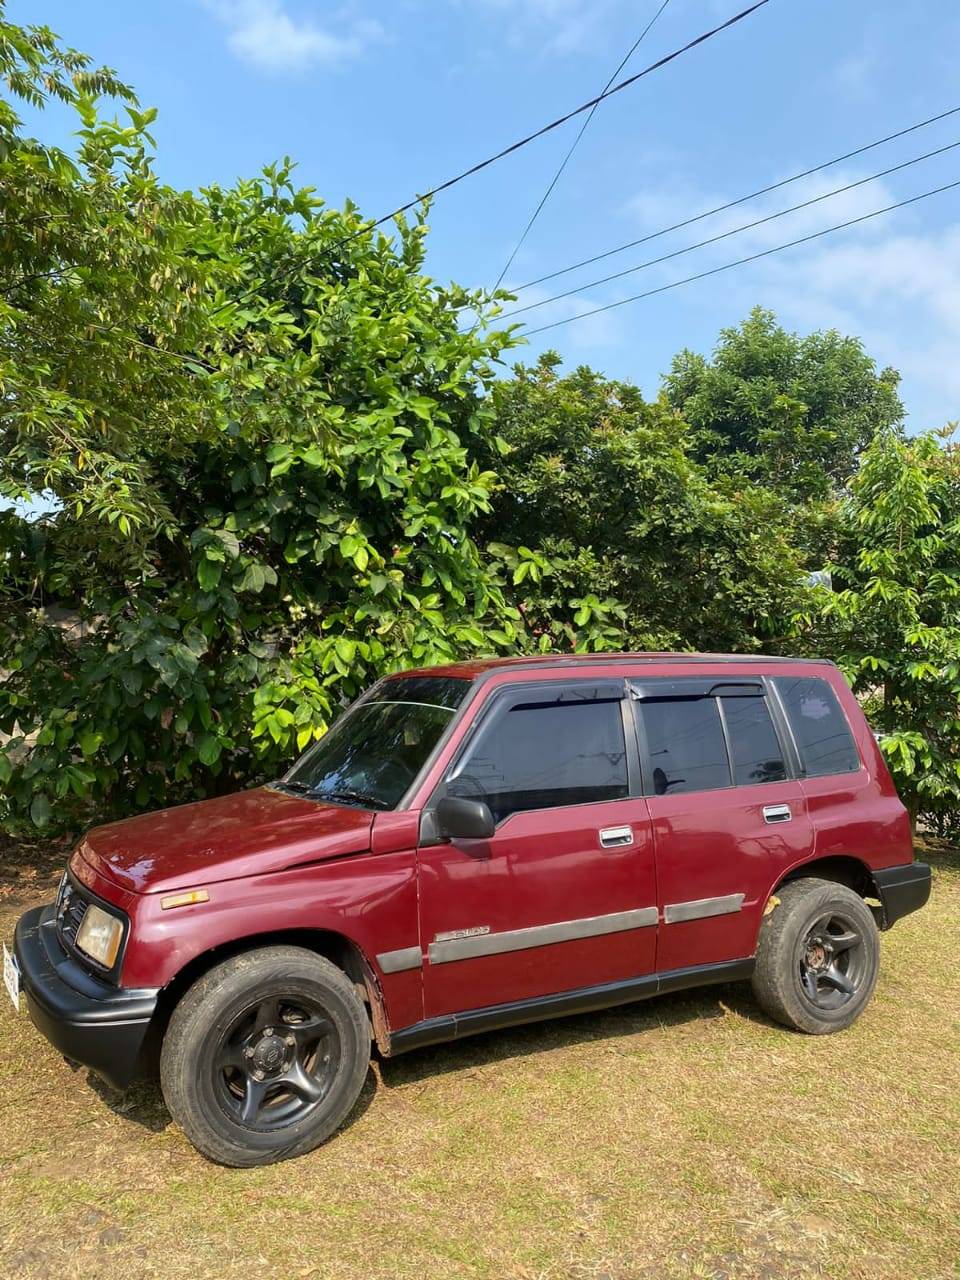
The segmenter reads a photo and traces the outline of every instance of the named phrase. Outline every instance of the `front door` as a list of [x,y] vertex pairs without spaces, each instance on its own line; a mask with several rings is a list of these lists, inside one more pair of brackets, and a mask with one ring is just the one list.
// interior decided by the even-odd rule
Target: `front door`
[[425,1015],[432,1017],[626,980],[654,971],[657,927],[656,889],[651,829],[645,800],[641,796],[635,743],[623,697],[623,680],[527,683],[493,693],[472,735],[435,796],[453,794],[486,800],[498,826],[491,840],[460,840],[419,849],[421,944],[425,954],[424,979]]
[[656,857],[659,905],[662,914],[656,967],[659,973],[747,958],[754,954],[762,914],[770,888],[780,872],[812,853],[813,833],[802,788],[794,776],[761,680],[725,681],[710,677],[705,679],[651,680],[632,684]]

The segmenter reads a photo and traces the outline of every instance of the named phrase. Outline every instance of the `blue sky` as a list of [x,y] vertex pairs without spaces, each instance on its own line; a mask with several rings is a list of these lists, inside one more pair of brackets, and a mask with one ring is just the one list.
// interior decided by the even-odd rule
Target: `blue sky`
[[[155,129],[162,177],[184,187],[231,181],[289,153],[299,164],[299,177],[335,205],[348,196],[375,217],[598,92],[659,4],[657,0],[279,0],[8,0],[11,20],[48,23],[70,43],[115,67],[160,114]],[[960,104],[956,78],[960,12],[955,0],[774,0],[754,16],[603,104],[506,280],[516,285],[708,208]],[[938,425],[960,414],[960,188],[798,249],[535,337],[520,359],[552,345],[570,366],[583,362],[639,383],[650,396],[680,347],[710,351],[721,327],[737,323],[757,302],[773,308],[787,326],[803,331],[834,326],[861,337],[876,361],[900,368],[911,430]],[[571,124],[438,199],[431,216],[429,270],[437,278],[491,286],[574,133]],[[529,313],[528,324],[546,323],[795,238],[960,178],[960,149],[725,242]],[[960,115],[767,197],[556,282],[566,289],[738,225],[960,139]],[[634,71],[742,8],[747,0],[672,0],[626,70]],[[63,140],[64,116],[53,110],[36,126],[47,138]],[[525,302],[548,295],[531,289]]]

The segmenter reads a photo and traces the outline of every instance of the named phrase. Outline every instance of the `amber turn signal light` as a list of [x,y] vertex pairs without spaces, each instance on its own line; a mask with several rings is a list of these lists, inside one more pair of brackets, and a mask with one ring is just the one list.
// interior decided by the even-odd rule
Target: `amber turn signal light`
[[165,896],[161,900],[161,909],[165,910],[209,901],[209,893],[204,889]]

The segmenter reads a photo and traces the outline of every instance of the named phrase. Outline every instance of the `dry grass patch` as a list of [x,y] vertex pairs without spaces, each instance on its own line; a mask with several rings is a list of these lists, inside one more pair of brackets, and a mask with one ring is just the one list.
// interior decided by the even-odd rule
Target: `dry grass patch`
[[[810,1039],[779,1028],[758,1015],[746,987],[717,988],[463,1042],[374,1066],[350,1126],[326,1147],[299,1161],[256,1171],[229,1171],[204,1163],[170,1122],[156,1089],[145,1084],[118,1099],[65,1065],[4,998],[0,1003],[0,1274],[25,1277],[218,1277],[262,1273],[347,1280],[423,1280],[423,1276],[542,1280],[629,1280],[814,1277],[920,1280],[957,1276],[960,1253],[960,856],[942,848],[933,850],[936,878],[931,905],[884,936],[878,994],[854,1029],[837,1036]],[[31,877],[6,849],[6,879],[0,882],[0,935],[9,939],[18,912],[49,896],[62,856]]]

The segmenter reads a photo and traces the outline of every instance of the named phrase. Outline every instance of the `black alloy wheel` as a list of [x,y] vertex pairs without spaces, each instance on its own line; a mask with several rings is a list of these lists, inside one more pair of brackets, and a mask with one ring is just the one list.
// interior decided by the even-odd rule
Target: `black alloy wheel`
[[859,1017],[874,991],[879,971],[879,935],[874,913],[862,897],[847,885],[811,876],[786,882],[776,889],[761,920],[752,985],[757,1001],[769,1016],[788,1026],[810,1034],[827,1034],[847,1028]]
[[214,1064],[218,1099],[230,1118],[250,1129],[273,1130],[286,1127],[311,1113],[328,1093],[339,1069],[341,1050],[337,1029],[318,1001],[298,996],[290,998],[269,996],[252,1004],[233,1020],[223,1036]]
[[826,911],[811,925],[802,944],[799,965],[802,990],[811,1004],[822,1010],[837,1010],[855,997],[867,975],[868,969],[863,937],[855,923],[837,911]]
[[224,1165],[250,1167],[302,1155],[332,1136],[349,1115],[360,1094],[369,1069],[372,1028],[362,996],[362,987],[330,960],[301,946],[269,945],[238,954],[211,968],[186,991],[172,1013],[163,1038],[160,1060],[161,1088],[171,1114],[200,1153]]

